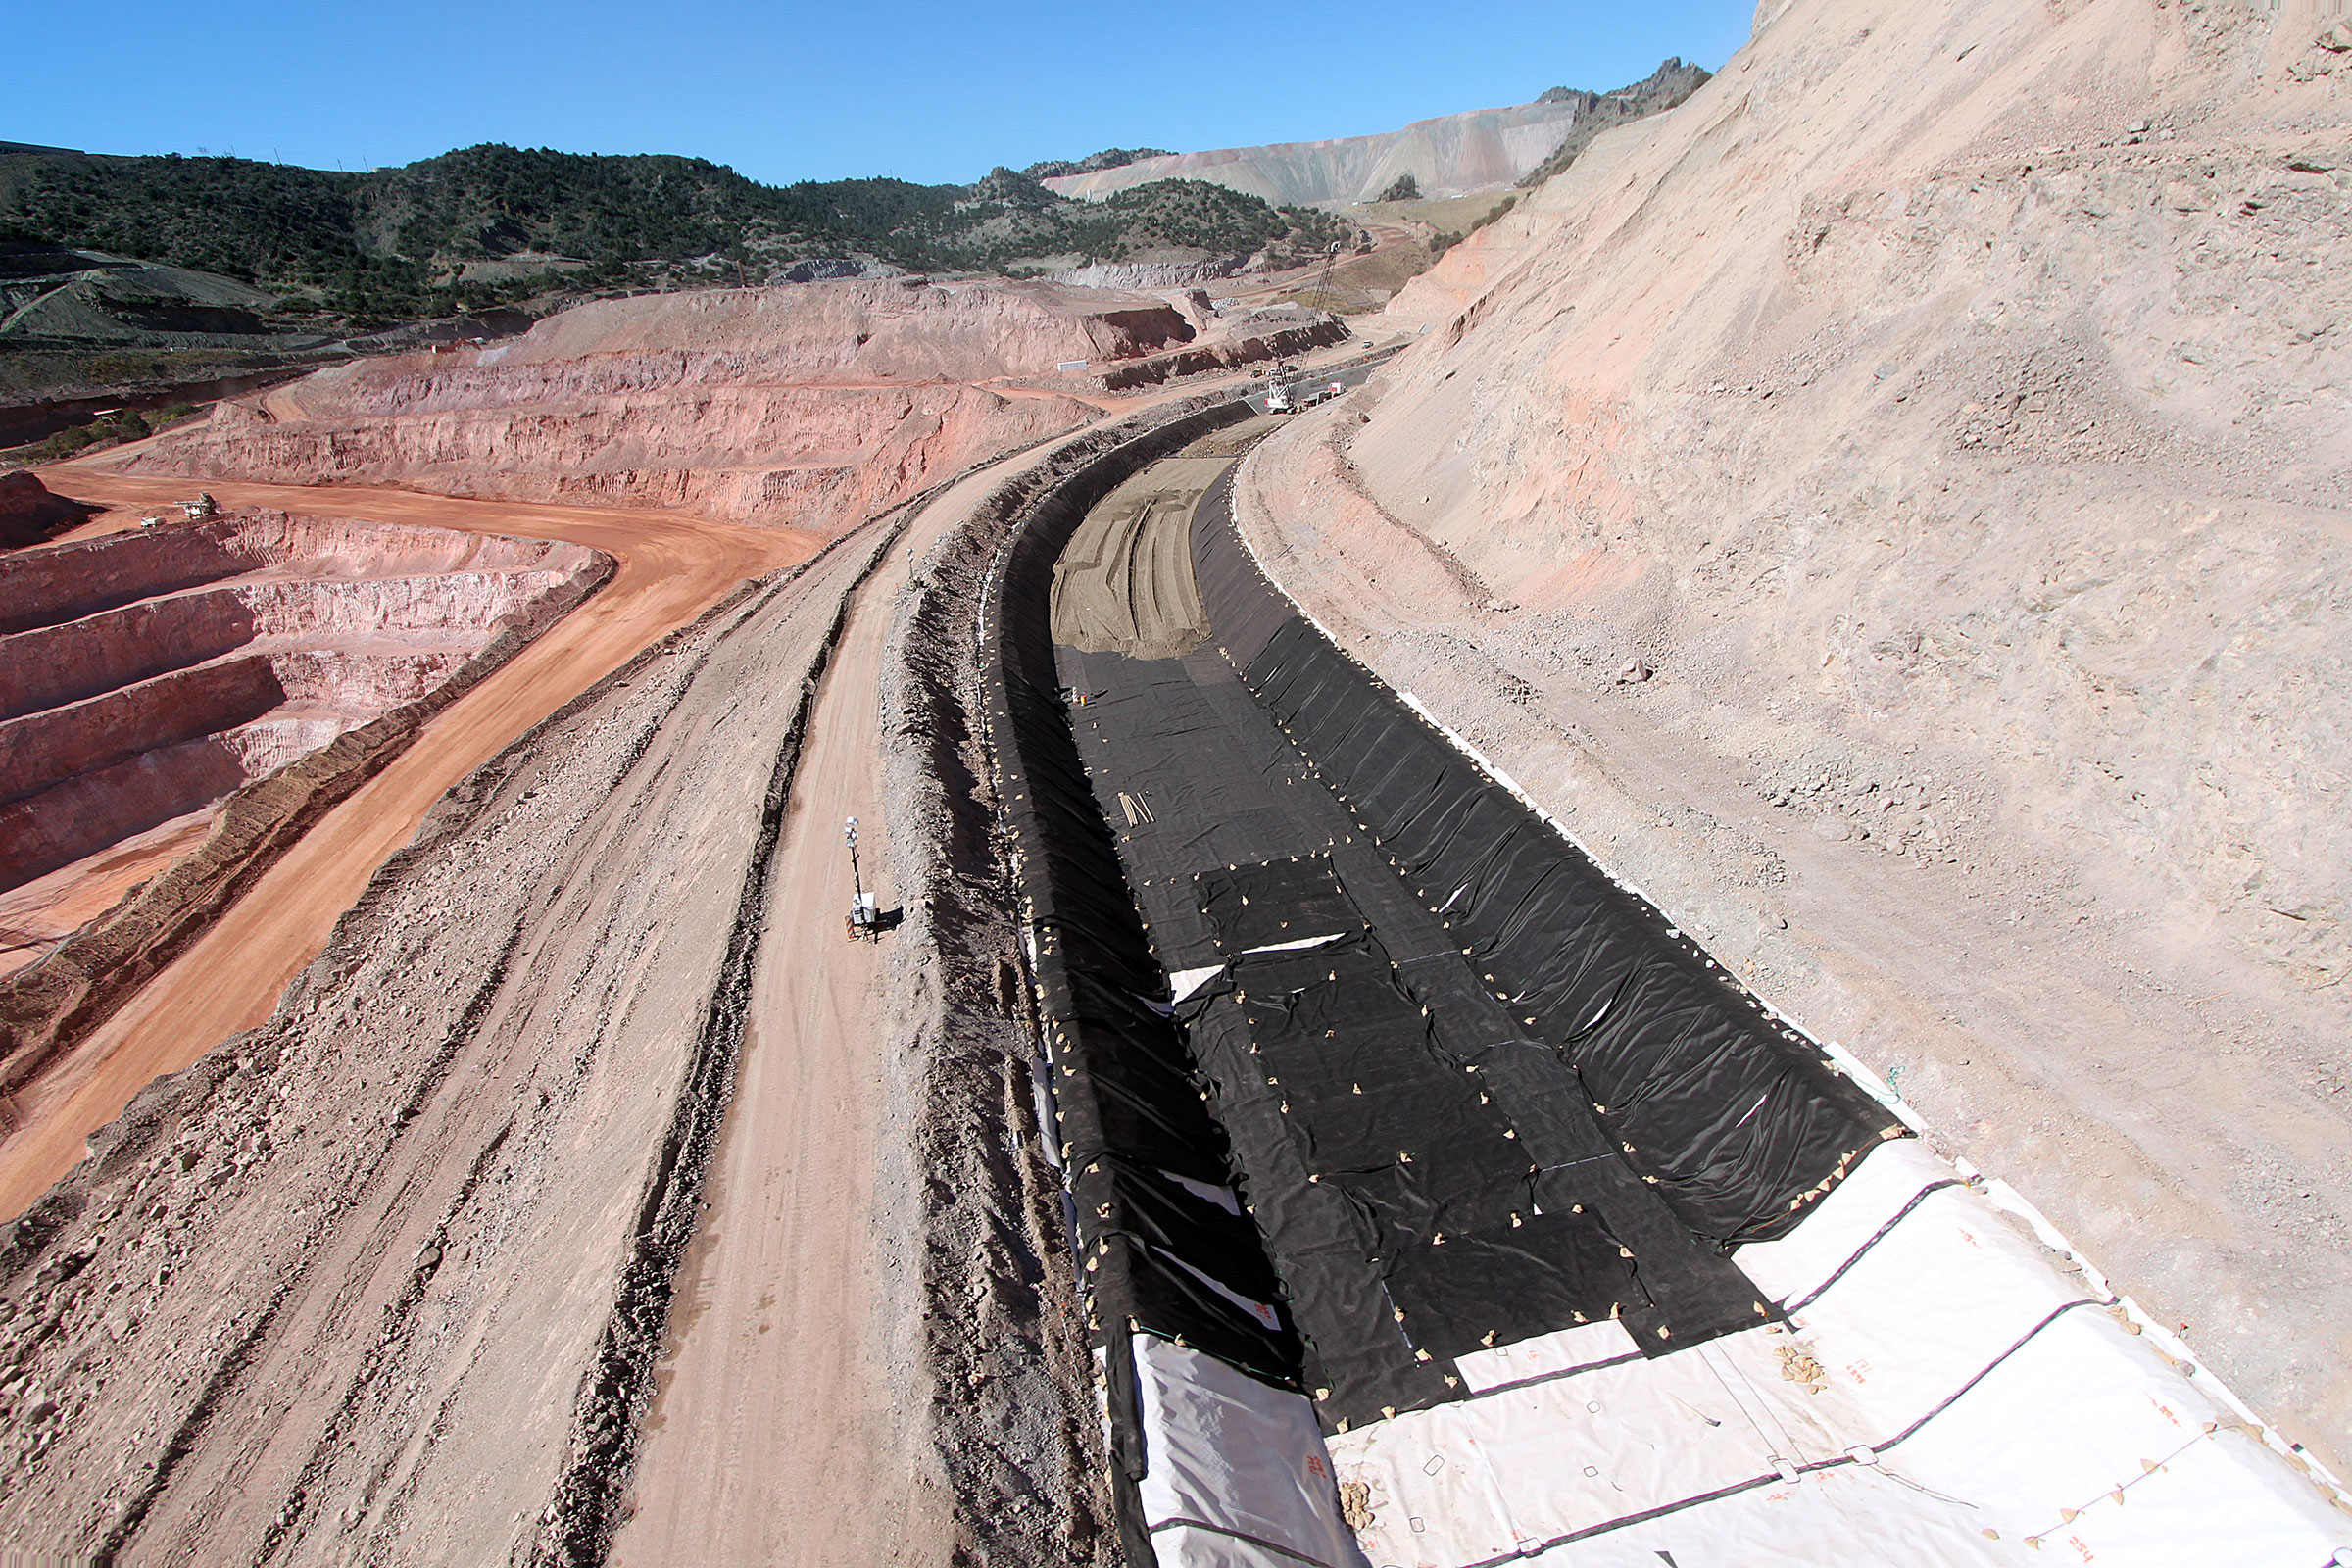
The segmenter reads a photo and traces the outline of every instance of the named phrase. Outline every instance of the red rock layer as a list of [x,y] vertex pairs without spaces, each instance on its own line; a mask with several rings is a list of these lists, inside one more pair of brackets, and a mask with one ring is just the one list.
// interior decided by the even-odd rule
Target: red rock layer
[[0,625],[18,628],[0,636],[0,888],[16,886],[208,804],[397,707],[422,700],[511,626],[534,630],[575,599],[602,559],[576,546],[267,514],[115,535],[0,561]]

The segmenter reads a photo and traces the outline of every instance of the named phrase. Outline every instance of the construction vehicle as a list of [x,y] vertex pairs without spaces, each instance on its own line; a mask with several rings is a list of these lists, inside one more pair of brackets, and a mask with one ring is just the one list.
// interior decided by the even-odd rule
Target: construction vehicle
[[208,492],[201,492],[194,500],[178,503],[187,520],[204,520],[217,515],[220,510],[219,502]]

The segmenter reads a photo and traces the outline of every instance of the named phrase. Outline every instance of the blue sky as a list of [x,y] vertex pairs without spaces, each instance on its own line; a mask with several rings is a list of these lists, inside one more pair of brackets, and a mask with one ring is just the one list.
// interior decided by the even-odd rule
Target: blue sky
[[216,152],[332,169],[399,164],[486,140],[581,152],[666,152],[708,157],[766,182],[883,173],[925,182],[971,181],[991,168],[1139,144],[1184,150],[1389,130],[1414,119],[1529,100],[1555,83],[1605,89],[1643,77],[1670,53],[1715,69],[1745,39],[1754,0],[1654,0],[1645,6],[1579,0],[1363,0],[1356,4],[1151,6],[955,0],[838,0],[828,5],[528,3],[193,3],[172,5],[19,7],[8,27],[15,68],[0,113],[0,138],[115,153]]

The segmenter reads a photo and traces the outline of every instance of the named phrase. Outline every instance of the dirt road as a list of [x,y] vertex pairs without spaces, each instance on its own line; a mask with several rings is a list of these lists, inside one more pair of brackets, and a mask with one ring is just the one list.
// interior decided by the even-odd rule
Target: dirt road
[[876,883],[890,856],[876,770],[883,643],[909,567],[992,490],[1043,458],[1041,453],[967,477],[916,517],[887,564],[859,593],[822,687],[772,864],[769,898],[735,1090],[704,1198],[709,1205],[678,1281],[669,1337],[632,1488],[635,1513],[614,1544],[615,1565],[931,1564],[948,1562],[956,1541],[909,1341],[921,1317],[916,1195],[876,1191],[888,1104],[885,950],[844,938],[850,884],[842,823],[857,814],[866,885],[891,909],[896,890]]
[[[741,581],[807,558],[822,541],[798,530],[762,531],[710,523],[683,514],[456,500],[367,488],[311,488],[214,482],[213,493],[226,507],[252,506],[573,541],[605,550],[620,563],[611,584],[426,726],[411,749],[318,825],[195,945],[71,1055],[17,1098],[21,1130],[0,1144],[0,1214],[17,1215],[83,1156],[84,1141],[155,1077],[181,1069],[230,1034],[257,1026],[388,856],[412,838],[433,801],[533,725],[662,635],[690,621]],[[116,508],[159,507],[189,490],[187,481],[127,478],[68,464],[48,470],[51,487]]]

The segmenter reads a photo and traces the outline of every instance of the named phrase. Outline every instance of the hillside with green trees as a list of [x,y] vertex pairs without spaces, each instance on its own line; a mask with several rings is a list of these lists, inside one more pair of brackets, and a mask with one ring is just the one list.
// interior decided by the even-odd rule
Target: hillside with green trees
[[[1176,248],[1226,254],[1266,248],[1312,253],[1338,234],[1334,220],[1196,182],[1159,181],[1100,204],[1072,202],[1044,189],[1034,174],[999,169],[974,186],[927,186],[882,177],[765,186],[705,160],[658,155],[581,155],[488,144],[371,173],[332,172],[225,157],[119,157],[46,151],[0,152],[0,235],[187,267],[282,293],[282,309],[364,322],[476,311],[561,286],[575,293],[701,279],[764,281],[810,258],[863,258],[907,270],[1021,271]],[[1113,149],[1085,162],[1142,156]]]
[[1082,160],[1047,160],[1028,166],[1021,172],[1033,179],[1080,174],[1127,166],[1147,158],[1173,156],[1167,149],[1122,149],[1112,148],[1096,153]]

